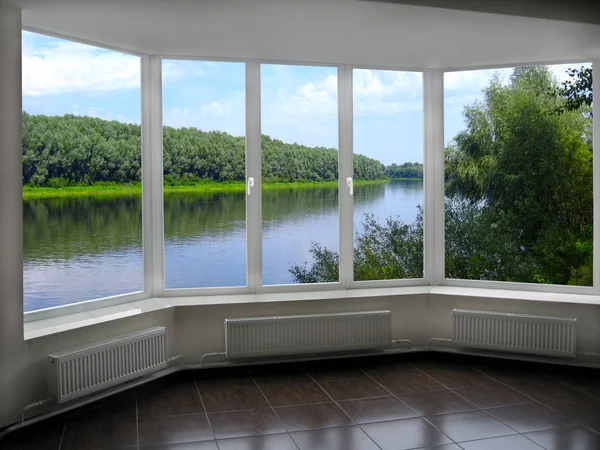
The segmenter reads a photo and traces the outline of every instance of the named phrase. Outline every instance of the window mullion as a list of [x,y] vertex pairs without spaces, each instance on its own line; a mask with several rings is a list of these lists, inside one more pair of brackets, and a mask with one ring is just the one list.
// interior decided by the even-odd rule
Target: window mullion
[[[261,144],[260,65],[256,60],[251,60],[246,63],[246,189],[247,250],[247,278],[248,288],[255,293],[262,285],[262,195]],[[248,181],[252,177],[254,181],[253,187],[249,187]],[[250,188],[250,195],[247,194]]]
[[438,285],[444,278],[445,271],[444,224],[444,84],[444,72],[440,70],[430,70],[423,73],[424,130],[424,242],[424,277],[432,285]]
[[353,198],[346,180],[353,177],[353,102],[352,67],[345,65],[338,67],[338,105],[339,111],[338,115],[339,127],[338,179],[339,193],[339,234],[340,238],[339,271],[340,284],[347,288],[352,284],[354,278],[353,269]]
[[[593,110],[593,222],[594,226],[593,230],[593,286],[595,293],[600,293],[600,185],[600,113],[592,104]],[[592,75],[593,79],[592,92],[600,92],[600,59],[592,61]]]
[[144,284],[144,290],[147,296],[160,296],[165,290],[164,278],[163,195],[163,152],[162,129],[162,64],[159,56],[145,55],[141,58],[142,116],[142,201]]

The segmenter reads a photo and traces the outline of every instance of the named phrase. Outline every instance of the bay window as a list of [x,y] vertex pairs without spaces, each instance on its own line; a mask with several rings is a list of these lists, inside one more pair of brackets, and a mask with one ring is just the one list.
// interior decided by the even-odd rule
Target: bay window
[[[146,56],[142,115],[140,111],[140,57],[24,33],[23,151],[25,312],[108,297],[113,304],[136,297],[210,296],[220,294],[258,294],[359,288],[446,285],[588,293],[596,293],[594,219],[597,210],[593,187],[594,117],[592,113],[592,67],[590,63],[462,71],[429,70],[421,72],[339,65],[325,66],[253,60],[199,60]],[[52,69],[55,59],[69,69],[42,79],[40,69]],[[145,191],[141,197],[142,171]]]

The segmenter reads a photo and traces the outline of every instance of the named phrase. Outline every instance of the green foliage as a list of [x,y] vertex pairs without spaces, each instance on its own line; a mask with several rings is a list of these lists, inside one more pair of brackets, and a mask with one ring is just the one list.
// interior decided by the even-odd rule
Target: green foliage
[[[141,126],[72,115],[58,116],[31,115],[23,112],[23,181],[24,185],[62,187],[77,185],[91,185],[99,182],[136,183],[141,182]],[[194,128],[181,128],[163,127],[164,181],[166,186],[192,186],[208,181],[229,182],[245,180],[245,139],[216,131],[205,132]],[[330,148],[314,148],[287,143],[262,135],[262,156],[263,178],[265,182],[338,181],[338,150]],[[383,179],[385,168],[379,161],[356,154],[354,158],[354,177],[358,180],[370,180]]]
[[416,163],[407,162],[400,165],[393,163],[385,168],[385,175],[390,178],[409,179],[423,179],[423,165],[420,163]]
[[[591,69],[568,71],[576,80],[559,87],[546,67],[524,67],[515,69],[507,86],[497,76],[484,91],[484,100],[465,107],[466,130],[458,134],[446,150],[445,267],[448,278],[558,284],[592,285],[593,219],[592,122],[587,109],[591,104]],[[354,259],[356,280],[421,277],[422,273],[422,215],[420,211],[414,224],[407,225],[398,219],[388,218],[382,225],[371,216],[366,216],[356,241]],[[337,255],[315,244],[312,253],[316,263],[311,268],[290,268],[298,282],[329,281],[319,273],[334,273],[337,268]],[[391,177],[398,167],[389,166],[385,174]]]
[[[506,280],[492,271],[488,274],[474,274],[470,278],[562,284],[572,283],[574,274],[578,283],[584,278],[578,275],[590,261],[591,247],[576,244],[586,241],[586,229],[593,224],[592,203],[592,147],[589,138],[590,118],[579,111],[566,110],[561,114],[553,114],[556,110],[568,104],[569,100],[552,94],[557,84],[545,67],[516,68],[508,85],[502,85],[497,78],[484,90],[485,100],[465,108],[467,129],[458,135],[446,153],[447,195],[478,205],[481,216],[477,220],[494,222],[507,233],[506,240],[513,243],[500,252],[507,257],[498,255],[499,261],[525,254],[527,261],[516,274],[509,271]],[[489,246],[495,246],[491,238]],[[475,257],[475,249],[470,253]]]
[[[383,224],[378,222],[372,214],[365,213],[362,224],[362,231],[358,234],[354,257],[354,280],[373,280],[407,278],[419,278],[423,276],[423,217],[421,209],[414,224],[405,224],[401,219],[390,217]],[[330,282],[338,281],[339,254],[313,242],[310,251],[315,263],[309,267],[307,263],[303,266],[292,266],[289,270],[296,282],[305,283]]]
[[558,109],[559,112],[579,110],[584,109],[588,109],[592,106],[593,98],[593,76],[591,67],[586,68],[582,66],[579,70],[572,68],[568,69],[569,80],[564,81],[561,86],[555,89],[554,94],[562,97],[567,100]]

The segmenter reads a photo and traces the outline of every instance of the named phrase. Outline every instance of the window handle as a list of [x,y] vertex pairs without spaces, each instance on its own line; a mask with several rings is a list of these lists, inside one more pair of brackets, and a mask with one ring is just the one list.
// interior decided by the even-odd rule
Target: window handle
[[254,179],[253,177],[249,177],[247,181],[247,195],[250,196],[251,194],[251,188],[255,187],[254,186]]
[[351,177],[347,177],[346,179],[346,183],[349,188],[349,192],[352,197],[353,193],[353,178]]

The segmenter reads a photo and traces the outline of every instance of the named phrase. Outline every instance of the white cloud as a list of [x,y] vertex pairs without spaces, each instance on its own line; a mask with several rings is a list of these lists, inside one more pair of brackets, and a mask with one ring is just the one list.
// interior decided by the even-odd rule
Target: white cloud
[[214,101],[207,106],[202,107],[201,111],[203,115],[214,116],[225,116],[230,115],[232,110],[232,106],[230,102],[226,101],[224,102]]
[[505,68],[501,69],[479,70],[468,71],[450,72],[444,73],[444,87],[445,91],[479,92],[487,86],[488,86],[492,78],[497,74],[503,82],[507,81],[513,70],[512,68]]
[[356,99],[377,97],[379,98],[393,95],[404,96],[410,96],[419,95],[422,90],[422,75],[417,72],[393,71],[387,71],[364,69],[356,69],[353,74],[354,95]]
[[323,81],[311,82],[295,87],[293,94],[283,88],[276,91],[275,98],[269,100],[270,105],[269,110],[275,116],[291,118],[298,116],[333,116],[337,114],[337,76],[333,75],[328,75]]
[[140,88],[140,59],[134,56],[106,50],[99,49],[89,46],[72,42],[49,39],[42,45],[34,46],[30,44],[24,45],[23,58],[23,89],[24,95],[55,95],[69,92],[88,91],[105,91],[126,88]]

